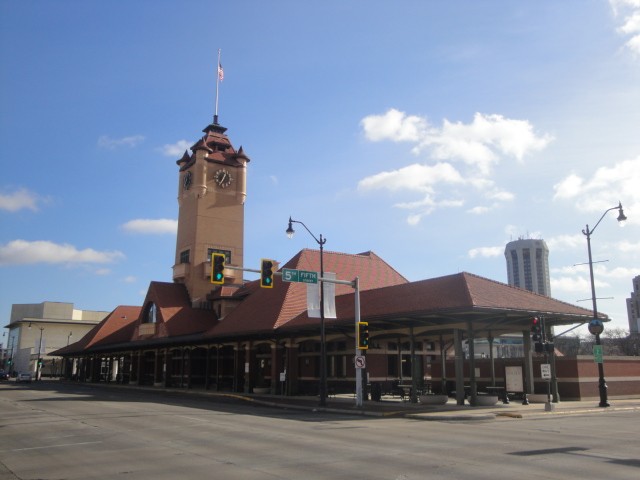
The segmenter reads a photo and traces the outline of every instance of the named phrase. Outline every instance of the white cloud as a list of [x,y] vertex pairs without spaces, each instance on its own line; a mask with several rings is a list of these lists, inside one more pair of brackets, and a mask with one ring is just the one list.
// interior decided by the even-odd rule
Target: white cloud
[[494,189],[487,192],[485,196],[490,199],[494,199],[502,202],[506,202],[511,201],[515,199],[515,195],[512,193],[504,190]]
[[421,214],[412,214],[407,217],[407,223],[412,226],[413,226],[417,225],[420,221],[423,215]]
[[423,217],[429,214],[437,208],[455,207],[459,207],[463,205],[462,200],[448,200],[436,202],[428,193],[422,200],[411,202],[403,202],[394,204],[394,207],[409,210],[420,210],[417,212],[411,213],[407,218],[407,223],[412,226],[417,225]]
[[[421,210],[409,214],[408,223],[415,226],[423,216],[439,207],[450,206],[461,206],[466,202],[460,195],[470,195],[469,189],[494,202],[491,206],[478,206],[468,211],[474,214],[483,213],[515,198],[514,194],[496,185],[492,177],[492,168],[505,158],[512,158],[519,162],[527,155],[544,149],[553,140],[550,135],[537,135],[529,121],[508,119],[500,115],[487,115],[476,113],[471,123],[451,122],[445,119],[441,128],[430,127],[426,118],[410,115],[395,109],[391,109],[384,114],[367,116],[361,122],[365,137],[372,141],[386,140],[411,142],[415,144],[411,151],[415,154],[425,154],[429,158],[423,163],[417,163],[394,170],[381,172],[362,179],[358,184],[358,190],[365,191],[384,189],[390,192],[417,192],[425,196],[420,200],[395,204],[397,208]],[[442,192],[446,187],[467,186],[474,187],[461,192]],[[461,162],[460,168],[455,168],[451,162]],[[442,196],[455,197],[443,200]],[[429,159],[435,162],[429,165]]]
[[619,251],[627,253],[635,253],[636,255],[640,255],[640,241],[634,242],[636,243],[625,241],[623,241],[618,243],[617,248]]
[[623,24],[617,29],[620,34],[630,37],[625,44],[626,48],[630,50],[635,56],[640,57],[640,0],[610,0],[610,3],[616,16],[623,13],[624,17]]
[[640,274],[640,268],[616,267],[612,269],[608,269],[601,273],[607,278],[620,279],[624,280],[633,278],[639,274]]
[[[640,155],[636,159],[621,161],[610,167],[604,167],[598,168],[591,178],[586,179],[574,174],[569,175],[554,186],[554,200],[571,200],[579,210],[586,212],[603,212],[621,202],[624,210],[629,211],[640,211],[640,165]],[[628,222],[640,225],[640,219],[635,216],[630,216]]]
[[483,206],[477,206],[467,210],[468,213],[474,214],[478,215],[485,214],[492,210],[492,208],[491,207]]
[[441,130],[431,129],[421,142],[418,148],[433,147],[433,157],[442,160],[461,160],[468,165],[475,166],[483,175],[487,175],[491,172],[492,166],[500,162],[500,155],[514,158],[518,161],[522,161],[525,155],[544,149],[554,139],[549,135],[538,136],[534,133],[532,125],[528,121],[509,119],[499,115],[486,115],[477,112],[471,124],[464,124],[460,122],[452,123],[445,119]]
[[126,147],[131,148],[135,147],[144,141],[145,137],[141,135],[136,135],[124,137],[117,139],[112,138],[107,135],[101,135],[98,140],[98,146],[101,148],[112,149],[116,149],[122,147]]
[[[550,279],[551,289],[555,297],[559,294],[555,292],[560,292],[576,294],[582,294],[586,292],[590,292],[590,281],[588,277],[584,277],[566,276],[556,277],[552,275]],[[605,285],[596,281],[594,282],[600,286],[605,286]]]
[[17,265],[47,263],[48,264],[74,264],[97,263],[111,263],[125,257],[120,251],[99,251],[89,248],[82,250],[78,250],[75,246],[68,244],[58,244],[48,241],[35,241],[15,240],[0,246],[0,265]]
[[125,277],[121,280],[125,283],[135,283],[137,279],[135,276],[130,275]]
[[193,143],[186,140],[180,140],[173,144],[165,144],[159,149],[163,155],[171,157],[182,157],[185,151],[189,150],[192,144]]
[[493,247],[480,247],[474,248],[468,251],[468,255],[470,258],[483,257],[498,257],[503,255],[505,250],[505,246],[495,246]]
[[583,179],[575,174],[571,174],[564,179],[553,187],[555,191],[554,198],[561,198],[559,199],[568,198],[572,198],[579,194],[583,189]]
[[385,189],[390,191],[407,190],[411,190],[419,192],[433,192],[433,185],[440,183],[447,183],[452,184],[465,182],[459,172],[452,165],[445,163],[439,163],[433,166],[429,166],[420,164],[413,164],[394,171],[382,172],[365,178],[358,183],[358,189],[362,190]]
[[545,241],[550,251],[561,250],[573,250],[577,248],[585,247],[586,243],[585,236],[580,234],[575,234],[571,235],[560,235],[545,239]]
[[393,109],[389,109],[384,115],[370,115],[361,120],[361,126],[363,127],[366,138],[372,141],[376,141],[389,140],[397,142],[404,141],[419,141],[424,135],[428,124],[426,120],[417,116],[408,116],[403,112]]
[[14,212],[24,209],[28,209],[34,211],[38,211],[38,203],[40,199],[37,195],[25,189],[20,189],[20,190],[7,194],[0,193],[0,210],[4,210]]
[[177,227],[178,223],[177,220],[167,219],[136,219],[127,222],[121,226],[122,229],[130,233],[151,234],[175,234],[177,231]]

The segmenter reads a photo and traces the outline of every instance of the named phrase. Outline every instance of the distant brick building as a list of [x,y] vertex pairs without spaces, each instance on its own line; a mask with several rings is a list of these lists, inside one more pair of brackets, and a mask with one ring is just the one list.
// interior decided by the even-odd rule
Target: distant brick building
[[630,297],[626,299],[628,316],[629,328],[630,334],[637,335],[640,333],[640,275],[632,279],[633,290]]

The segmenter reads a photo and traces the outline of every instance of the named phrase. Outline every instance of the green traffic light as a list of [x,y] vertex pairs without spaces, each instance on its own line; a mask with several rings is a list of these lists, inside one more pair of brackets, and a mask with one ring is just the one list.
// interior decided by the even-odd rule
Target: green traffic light
[[269,259],[261,259],[261,265],[260,272],[261,270],[260,283],[260,287],[265,288],[273,288],[273,277],[274,273],[273,270],[274,262]]

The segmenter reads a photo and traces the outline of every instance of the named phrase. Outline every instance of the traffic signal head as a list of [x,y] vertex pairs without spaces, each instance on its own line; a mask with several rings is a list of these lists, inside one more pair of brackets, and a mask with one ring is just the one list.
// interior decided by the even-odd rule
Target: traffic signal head
[[274,262],[269,259],[261,259],[261,268],[260,287],[265,288],[273,288],[274,279],[274,275],[273,268]]
[[535,342],[541,342],[542,340],[542,325],[541,320],[537,317],[533,317],[531,323],[531,328],[532,340]]
[[224,274],[225,264],[226,258],[224,254],[220,253],[212,253],[212,260],[211,283],[214,284],[220,285],[224,284]]
[[368,322],[358,322],[357,327],[357,341],[358,349],[365,350],[369,348],[369,337]]

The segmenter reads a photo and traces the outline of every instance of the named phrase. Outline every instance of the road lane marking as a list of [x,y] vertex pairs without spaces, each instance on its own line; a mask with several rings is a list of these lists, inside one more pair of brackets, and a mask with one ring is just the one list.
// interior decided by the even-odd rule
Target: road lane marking
[[34,450],[54,448],[57,448],[73,446],[77,446],[93,444],[104,443],[101,441],[94,441],[90,442],[83,442],[63,444],[44,446],[24,448],[4,450],[4,452],[17,452]]

